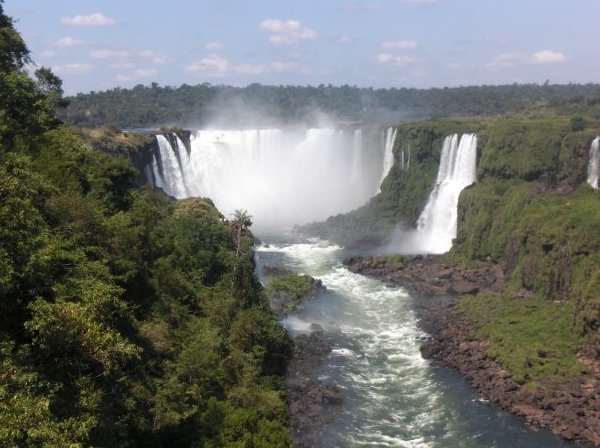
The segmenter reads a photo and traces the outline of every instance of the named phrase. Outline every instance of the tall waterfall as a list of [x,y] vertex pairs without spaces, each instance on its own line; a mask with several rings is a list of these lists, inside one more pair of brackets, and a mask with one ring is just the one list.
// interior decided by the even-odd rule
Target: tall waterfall
[[259,225],[287,225],[324,219],[335,214],[349,211],[365,203],[376,191],[375,179],[366,173],[363,161],[370,159],[364,155],[362,130],[320,128],[303,130],[262,129],[252,130],[198,130],[191,133],[189,152],[176,135],[157,136],[158,147],[151,165],[149,181],[177,199],[193,196],[210,197],[224,214],[230,214],[236,209],[247,209]]
[[459,139],[459,135],[455,134],[444,139],[439,169],[436,184],[430,195],[426,206],[418,219],[416,241],[419,252],[428,253],[444,253],[450,250],[453,240],[457,233],[457,208],[460,192],[466,187],[476,181],[476,158],[477,136],[473,134],[465,134]]
[[600,162],[600,137],[596,137],[593,141],[591,145],[589,158],[587,182],[595,189],[599,188]]
[[380,183],[380,185],[388,174],[392,167],[394,163],[394,159],[393,150],[395,141],[397,134],[397,130],[391,127],[387,129],[384,144],[383,167]]

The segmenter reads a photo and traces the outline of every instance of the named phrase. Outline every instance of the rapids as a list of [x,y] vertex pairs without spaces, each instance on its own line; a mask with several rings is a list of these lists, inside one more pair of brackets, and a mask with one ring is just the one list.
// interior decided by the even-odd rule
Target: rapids
[[487,447],[546,448],[574,446],[545,431],[532,431],[518,418],[482,402],[457,373],[448,369],[433,366],[420,355],[419,346],[427,336],[419,327],[415,307],[422,298],[413,297],[401,288],[387,286],[379,281],[349,272],[341,263],[344,253],[342,248],[321,240],[294,241],[293,237],[272,239],[268,236],[260,236],[265,245],[257,247],[258,270],[265,265],[282,267],[311,275],[321,280],[328,290],[306,304],[298,314],[287,319],[291,336],[309,332],[313,323],[320,324],[333,347],[332,351],[315,373],[319,377],[335,384],[343,391],[342,405],[327,405],[334,419],[322,428],[316,428],[321,447],[433,447],[446,448],[464,447],[483,448]]

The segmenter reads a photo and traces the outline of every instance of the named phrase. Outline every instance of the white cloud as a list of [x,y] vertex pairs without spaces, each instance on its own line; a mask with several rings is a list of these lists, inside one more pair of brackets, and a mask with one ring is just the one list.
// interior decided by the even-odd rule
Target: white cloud
[[495,56],[491,62],[485,66],[489,68],[510,68],[518,65],[533,64],[542,64],[561,63],[567,61],[567,56],[563,53],[559,51],[547,50],[542,50],[531,54],[520,52],[513,52],[503,53]]
[[167,56],[161,52],[157,52],[149,50],[145,50],[138,53],[139,56],[145,59],[150,59],[153,64],[158,65],[163,64],[167,62]]
[[210,42],[206,44],[205,44],[204,48],[208,50],[215,50],[222,49],[224,46],[225,45],[219,42]]
[[343,44],[348,44],[352,42],[352,40],[349,36],[345,35],[341,35],[343,36],[338,37],[337,42]]
[[119,59],[128,58],[131,54],[127,51],[103,49],[102,49],[100,50],[95,50],[90,53],[90,57],[96,59]]
[[256,76],[277,73],[291,72],[305,74],[311,74],[310,66],[294,62],[277,61],[264,63],[259,63],[233,64],[229,61],[218,55],[212,55],[188,65],[184,70],[188,73],[211,77],[226,77],[235,75],[248,76]]
[[74,63],[58,66],[53,67],[54,71],[58,74],[84,74],[88,73],[93,70],[94,67],[90,64],[86,63]]
[[43,51],[40,56],[43,58],[47,58],[47,59],[55,57],[57,53],[54,51],[49,50],[47,51]]
[[356,2],[352,3],[349,3],[342,6],[340,10],[347,12],[368,11],[372,11],[376,10],[381,9],[381,5],[373,3],[365,3]]
[[291,20],[267,19],[260,24],[260,30],[264,32],[270,33],[269,40],[275,44],[291,44],[306,40],[313,40],[317,38],[319,34],[317,31],[302,25],[299,21]]
[[82,40],[77,39],[70,37],[67,36],[56,41],[54,43],[55,46],[64,48],[78,46],[83,45],[85,42]]
[[107,17],[101,13],[95,13],[88,15],[79,15],[71,17],[65,17],[60,19],[60,25],[81,26],[105,26],[112,25],[117,22],[113,19]]
[[406,50],[411,50],[415,49],[419,47],[419,42],[412,40],[401,40],[399,41],[386,41],[382,42],[381,47],[385,49]]
[[538,64],[560,63],[568,60],[565,54],[559,51],[545,50],[534,53],[533,57],[533,61]]
[[130,74],[126,75],[121,74],[117,76],[117,80],[122,81],[133,81],[154,76],[158,73],[157,69],[151,68],[147,68],[145,69],[139,69]]
[[376,56],[375,60],[379,64],[388,64],[398,66],[402,66],[414,63],[417,61],[413,58],[408,56],[400,56],[394,55],[387,53],[381,53]]
[[218,55],[210,55],[185,67],[185,72],[215,77],[229,76],[231,70],[230,62]]

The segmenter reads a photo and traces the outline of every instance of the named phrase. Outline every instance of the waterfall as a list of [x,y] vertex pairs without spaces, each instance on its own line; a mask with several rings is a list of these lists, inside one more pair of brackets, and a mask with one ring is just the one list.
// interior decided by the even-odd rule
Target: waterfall
[[397,129],[390,127],[387,131],[384,144],[383,167],[380,183],[380,185],[388,174],[392,167],[394,163],[394,159],[393,150],[396,137],[397,133]]
[[355,183],[359,183],[361,179],[362,175],[362,168],[363,164],[362,155],[362,130],[358,129],[354,131],[353,152],[352,175],[352,181]]
[[593,141],[591,145],[589,158],[587,182],[595,189],[599,188],[600,162],[600,137],[596,137]]
[[175,197],[180,199],[188,196],[188,191],[185,182],[178,146],[173,147],[164,135],[157,135],[156,137],[158,144],[160,157],[160,161],[162,165],[162,170],[159,169],[158,159],[154,158],[156,163],[154,172],[161,178],[157,181],[156,185]]
[[189,154],[184,144],[175,134],[156,136],[158,148],[146,172],[147,180],[176,198],[195,197],[210,197],[224,214],[232,213],[236,209],[247,209],[256,223],[286,225],[324,219],[332,215],[349,211],[365,203],[375,192],[376,173],[366,173],[362,164],[370,159],[364,156],[363,134],[360,129],[317,128],[313,129],[198,130],[191,133]]
[[418,220],[416,242],[419,252],[430,253],[444,253],[451,249],[452,241],[457,235],[457,208],[460,192],[466,187],[476,181],[476,158],[477,136],[473,134],[465,134],[459,139],[459,135],[455,134],[445,138],[443,145],[436,184],[431,193],[428,201]]

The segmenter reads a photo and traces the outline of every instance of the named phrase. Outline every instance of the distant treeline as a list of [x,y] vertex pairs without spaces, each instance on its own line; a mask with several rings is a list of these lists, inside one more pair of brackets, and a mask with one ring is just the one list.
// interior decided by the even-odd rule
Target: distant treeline
[[138,85],[131,89],[116,88],[100,92],[82,93],[70,98],[70,104],[61,116],[65,121],[82,127],[94,127],[109,123],[125,128],[157,127],[176,124],[190,127],[209,124],[230,125],[260,125],[298,123],[316,124],[326,116],[339,121],[396,122],[411,119],[456,116],[489,116],[547,108],[573,113],[583,108],[588,114],[591,110],[600,114],[600,84],[578,84],[556,85],[523,84],[422,89],[408,88],[393,88],[381,89],[326,85],[312,86],[270,86],[254,84],[244,87],[235,87],[205,83],[194,86],[185,84],[179,87],[161,86],[153,82],[150,86]]

